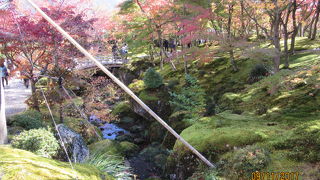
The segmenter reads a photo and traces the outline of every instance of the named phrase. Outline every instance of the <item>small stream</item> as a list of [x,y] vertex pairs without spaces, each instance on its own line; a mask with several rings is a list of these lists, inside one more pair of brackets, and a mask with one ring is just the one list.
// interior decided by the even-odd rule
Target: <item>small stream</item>
[[114,124],[111,123],[107,123],[105,124],[104,125],[99,127],[101,129],[103,136],[104,140],[105,139],[115,140],[117,136],[124,135],[124,134],[128,134],[130,133],[125,130],[121,128]]
[[[103,135],[103,138],[106,139],[115,140],[117,136],[120,136],[125,134],[129,134],[129,132],[117,126],[116,124],[112,123],[105,123],[100,119],[94,115],[91,115],[89,120],[90,122],[91,123],[99,127]],[[101,125],[102,124],[104,125]]]
[[[130,159],[126,159],[126,163],[124,163],[132,169],[132,173],[137,175],[138,179],[142,179],[141,180],[145,179],[149,177],[156,177],[156,175],[158,171],[153,163],[154,162],[149,162],[145,159],[144,155],[142,155],[139,153],[132,157],[128,158]],[[115,140],[119,136],[127,134],[130,134],[130,132],[124,129],[113,123],[106,123],[94,115],[91,115],[89,121],[96,126],[98,126],[102,132],[103,136],[104,139]]]

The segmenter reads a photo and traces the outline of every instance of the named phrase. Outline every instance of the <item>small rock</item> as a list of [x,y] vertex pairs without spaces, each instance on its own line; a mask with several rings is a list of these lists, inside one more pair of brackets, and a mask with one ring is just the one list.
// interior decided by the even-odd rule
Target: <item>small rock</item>
[[125,134],[123,135],[117,136],[115,140],[123,142],[121,141],[124,141],[133,142],[134,140],[134,138],[129,134]]
[[136,126],[132,126],[130,129],[130,132],[135,133],[136,133],[140,132],[144,130],[144,127],[143,126],[135,125]]
[[135,138],[134,141],[135,144],[142,144],[146,141],[142,138]]
[[270,122],[266,124],[269,126],[274,126],[278,124],[274,122]]

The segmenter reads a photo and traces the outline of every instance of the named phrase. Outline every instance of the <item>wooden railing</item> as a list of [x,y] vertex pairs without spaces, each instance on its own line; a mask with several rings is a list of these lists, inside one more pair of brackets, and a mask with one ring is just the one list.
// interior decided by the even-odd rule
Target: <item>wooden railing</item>
[[[99,62],[105,66],[112,67],[120,67],[128,62],[128,60],[127,59],[120,56],[117,56],[115,57],[111,55],[107,56],[97,56],[95,57]],[[79,61],[78,64],[77,69],[86,69],[91,68],[96,66],[92,61],[88,60],[84,61]]]

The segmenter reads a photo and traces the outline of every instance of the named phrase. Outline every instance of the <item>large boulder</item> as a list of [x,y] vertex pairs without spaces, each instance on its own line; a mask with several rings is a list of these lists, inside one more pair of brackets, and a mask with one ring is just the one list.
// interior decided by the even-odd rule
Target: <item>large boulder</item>
[[[72,161],[75,162],[80,163],[84,161],[89,155],[89,150],[84,141],[82,137],[78,134],[66,126],[62,124],[59,124],[57,127],[59,132],[60,132],[61,137],[64,144]],[[63,157],[63,155],[60,156]]]

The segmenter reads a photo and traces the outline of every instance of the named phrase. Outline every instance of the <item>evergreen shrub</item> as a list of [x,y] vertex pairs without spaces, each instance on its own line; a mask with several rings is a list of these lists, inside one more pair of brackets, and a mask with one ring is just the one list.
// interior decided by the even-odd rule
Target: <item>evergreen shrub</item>
[[204,114],[205,110],[206,103],[205,102],[205,93],[203,89],[198,85],[197,79],[192,76],[187,74],[185,77],[185,81],[186,81],[185,85],[181,90],[180,92],[171,92],[170,94],[172,97],[172,101],[170,101],[170,104],[174,107],[174,111],[177,112],[188,112],[188,114],[186,118],[186,120],[194,120],[198,119]]
[[152,68],[149,68],[146,72],[143,80],[146,87],[146,88],[151,89],[157,88],[161,86],[163,83],[163,79],[161,75]]
[[33,129],[37,129],[43,127],[42,120],[43,117],[41,113],[35,110],[29,110],[23,113],[19,114],[18,114],[12,117],[11,120],[13,126],[18,126],[22,127],[27,130]]
[[55,138],[53,133],[48,130],[42,128],[40,129],[34,129],[26,131],[24,131],[18,135],[14,136],[11,143],[14,148],[17,148],[33,152],[38,155],[45,157],[50,158],[57,154],[59,147],[60,147],[56,138]]
[[248,80],[249,83],[253,83],[258,81],[262,79],[264,77],[268,76],[270,74],[268,69],[265,65],[261,64],[258,64],[254,66],[250,72]]

